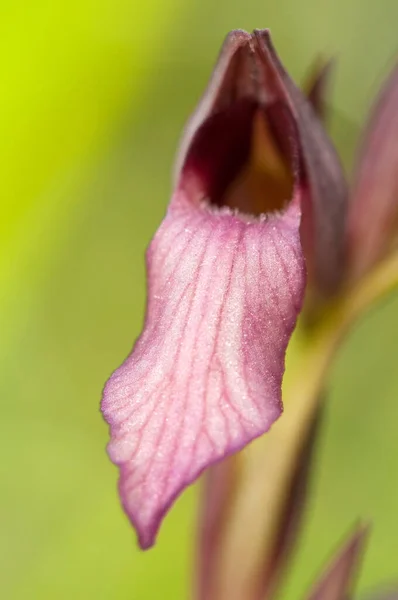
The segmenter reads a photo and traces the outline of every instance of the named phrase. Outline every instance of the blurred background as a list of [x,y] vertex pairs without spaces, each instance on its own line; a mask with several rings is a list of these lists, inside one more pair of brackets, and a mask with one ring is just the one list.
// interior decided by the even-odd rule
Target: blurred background
[[[103,382],[129,351],[141,327],[145,297],[143,253],[164,212],[168,199],[174,150],[183,125],[204,86],[226,32],[233,28],[271,27],[275,45],[296,81],[301,81],[316,55],[337,55],[338,66],[332,94],[332,133],[348,169],[364,118],[378,86],[398,55],[397,0],[216,0],[70,0],[66,2],[2,0],[0,45],[2,90],[0,101],[1,204],[0,241],[1,418],[0,423],[0,586],[3,600],[47,599],[187,599],[195,534],[197,486],[187,490],[167,517],[155,549],[143,554],[137,550],[134,534],[120,508],[116,490],[117,473],[104,454],[108,431],[98,411]],[[335,366],[305,532],[282,598],[293,600],[300,596],[345,532],[358,517],[373,519],[374,527],[359,588],[366,589],[381,581],[398,579],[398,368],[398,296],[378,307],[359,324],[346,343]]]

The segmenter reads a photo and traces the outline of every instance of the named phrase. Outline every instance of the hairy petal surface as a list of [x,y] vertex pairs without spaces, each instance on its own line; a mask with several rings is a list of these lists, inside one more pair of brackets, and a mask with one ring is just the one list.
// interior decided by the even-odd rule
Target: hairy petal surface
[[300,204],[296,196],[285,211],[256,219],[194,201],[180,188],[174,195],[167,214],[148,250],[147,257],[149,291],[145,327],[131,354],[110,379],[105,388],[102,406],[103,413],[111,428],[111,440],[108,449],[112,461],[120,467],[120,490],[125,510],[137,530],[141,547],[146,548],[153,544],[161,519],[176,496],[208,466],[241,448],[268,429],[281,413],[281,386],[286,348],[301,307],[305,283],[304,261],[300,243]]

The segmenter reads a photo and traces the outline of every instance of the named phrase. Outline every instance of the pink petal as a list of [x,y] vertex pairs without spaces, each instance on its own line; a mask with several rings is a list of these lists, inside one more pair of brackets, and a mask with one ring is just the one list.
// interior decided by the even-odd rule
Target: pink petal
[[105,388],[102,406],[103,413],[111,428],[111,440],[108,449],[111,460],[120,467],[120,490],[125,510],[137,530],[141,547],[146,548],[152,545],[163,516],[181,490],[196,479],[203,469],[239,449],[269,429],[281,412],[281,385],[286,347],[301,307],[305,283],[305,270],[299,235],[300,218],[299,197],[294,198],[284,212],[255,219],[204,203],[193,201],[186,189],[179,188],[174,195],[167,215],[150,246],[147,255],[149,297],[144,330],[132,353],[110,379]]

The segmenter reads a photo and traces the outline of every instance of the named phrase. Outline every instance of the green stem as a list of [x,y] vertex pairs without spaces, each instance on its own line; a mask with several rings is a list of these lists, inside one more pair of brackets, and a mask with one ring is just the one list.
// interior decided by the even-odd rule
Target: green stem
[[222,529],[215,573],[213,597],[219,600],[239,600],[244,597],[257,599],[268,558],[272,555],[280,521],[296,458],[300,453],[322,394],[334,356],[347,330],[368,308],[398,285],[398,253],[382,264],[357,285],[345,289],[343,293],[325,308],[320,318],[308,328],[302,319],[289,345],[286,372],[283,385],[284,414],[273,426],[270,432],[249,445],[245,450],[232,457],[224,467],[234,471],[238,482],[228,505],[228,526]]

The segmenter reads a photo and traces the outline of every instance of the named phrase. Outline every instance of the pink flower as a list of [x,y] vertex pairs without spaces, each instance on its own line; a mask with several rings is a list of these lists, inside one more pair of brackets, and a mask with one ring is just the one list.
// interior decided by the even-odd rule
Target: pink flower
[[268,30],[249,33],[234,30],[227,38],[207,90],[185,131],[177,162],[175,185],[166,215],[147,251],[148,299],[144,328],[130,355],[106,383],[101,409],[110,427],[109,457],[120,469],[120,493],[125,510],[137,530],[141,548],[152,546],[161,521],[176,496],[205,469],[269,430],[282,411],[281,389],[286,349],[303,302],[307,273],[309,301],[318,305],[338,291],[343,272],[343,233],[346,210],[346,186],[336,154],[311,106],[285,72],[271,44]]

